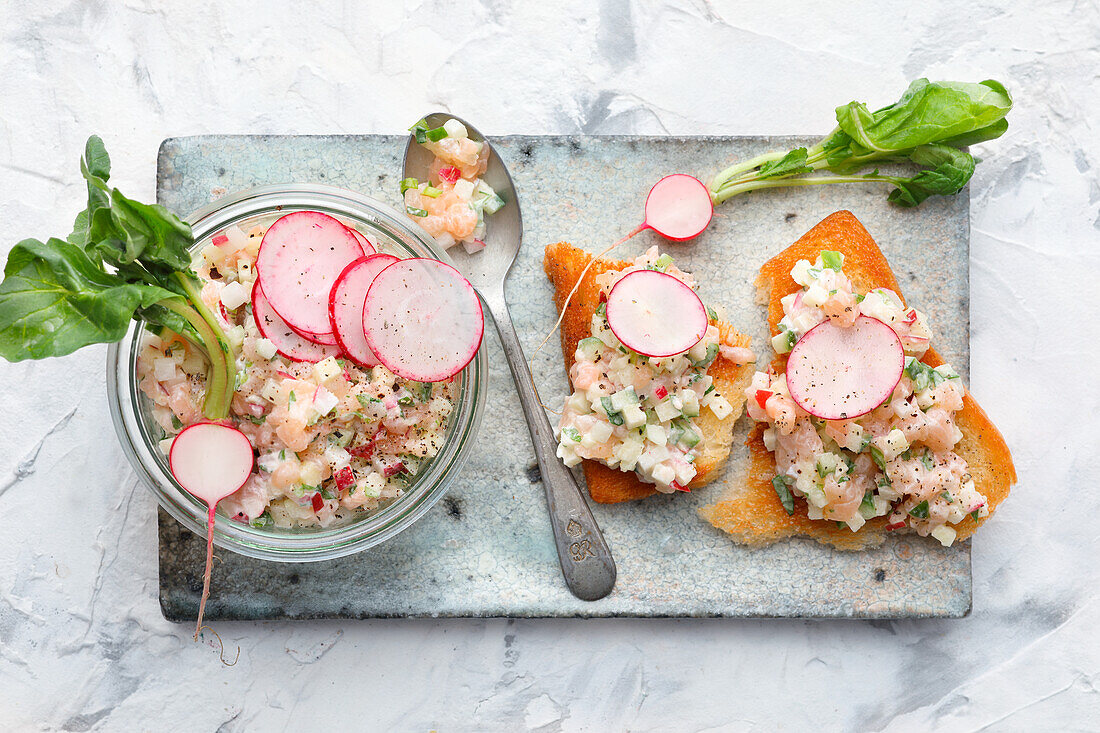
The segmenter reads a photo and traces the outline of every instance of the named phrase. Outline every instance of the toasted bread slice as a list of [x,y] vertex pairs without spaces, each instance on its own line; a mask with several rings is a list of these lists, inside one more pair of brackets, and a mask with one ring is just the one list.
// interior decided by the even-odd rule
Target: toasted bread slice
[[[729,454],[732,442],[732,429],[744,406],[744,390],[751,380],[754,364],[736,365],[720,355],[707,370],[718,391],[728,399],[734,409],[725,419],[719,420],[708,410],[702,410],[696,421],[703,434],[702,448],[696,462],[698,472],[688,488],[697,488],[715,479]],[[599,303],[599,289],[594,278],[601,272],[626,268],[631,262],[597,260],[585,275],[584,279],[566,308],[561,327],[561,339],[566,371],[570,369],[579,340],[591,335],[591,319]],[[595,460],[584,460],[582,466],[590,495],[597,503],[614,503],[645,498],[658,492],[653,485],[643,482],[633,473],[610,468]],[[544,269],[554,288],[554,301],[559,312],[584,269],[592,259],[590,254],[565,242],[558,242],[547,247],[544,256]],[[725,323],[716,323],[725,344],[748,347],[751,340]]]
[[[807,519],[805,501],[797,498],[794,515],[786,514],[770,482],[775,475],[774,455],[763,446],[764,424],[757,424],[746,441],[750,451],[750,465],[745,475],[728,479],[727,491],[719,502],[702,508],[699,513],[714,526],[730,534],[739,544],[762,545],[793,536],[806,536],[842,549],[859,549],[880,544],[885,536],[886,517],[870,520],[856,533],[831,521]],[[783,314],[781,298],[800,289],[789,275],[792,268],[799,259],[814,260],[825,248],[844,254],[844,269],[859,293],[883,286],[903,296],[891,268],[871,236],[850,211],[839,211],[825,218],[798,241],[763,265],[756,283],[766,301],[769,329],[775,334]],[[970,394],[965,394],[963,409],[956,414],[956,424],[964,436],[954,449],[968,464],[977,489],[988,499],[991,516],[1018,478],[1005,440]],[[954,527],[960,540],[968,538],[987,517],[975,521],[970,515]],[[944,362],[931,348],[921,360],[933,367]],[[777,371],[783,372],[787,356],[781,355],[774,362]]]

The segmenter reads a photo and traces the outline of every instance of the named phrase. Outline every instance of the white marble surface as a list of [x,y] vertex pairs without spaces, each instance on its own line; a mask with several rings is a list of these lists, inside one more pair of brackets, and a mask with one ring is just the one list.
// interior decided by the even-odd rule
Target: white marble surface
[[0,0],[0,248],[26,237],[65,234],[85,195],[75,167],[85,136],[98,131],[114,155],[116,183],[132,196],[152,199],[156,147],[165,136],[207,133],[363,133],[399,131],[426,109],[446,108],[470,117],[487,133],[825,133],[834,107],[852,98],[887,103],[915,76],[1004,80],[1017,98],[1007,136],[978,150],[983,160],[972,183],[972,388],[1013,447],[1021,483],[974,544],[974,612],[964,620],[879,622],[719,621],[386,621],[335,623],[219,623],[218,631],[241,660],[226,668],[213,648],[191,642],[188,628],[164,622],[157,606],[155,503],[135,482],[110,430],[101,347],[42,363],[0,364],[0,508],[7,520],[0,536],[0,730],[724,730],[1096,730],[1100,725],[1100,589],[1097,475],[1100,471],[1098,253],[1100,69],[1100,13],[1095,2],[926,2],[895,12],[885,2],[728,4],[701,0],[574,0],[570,2],[276,3],[181,2]]

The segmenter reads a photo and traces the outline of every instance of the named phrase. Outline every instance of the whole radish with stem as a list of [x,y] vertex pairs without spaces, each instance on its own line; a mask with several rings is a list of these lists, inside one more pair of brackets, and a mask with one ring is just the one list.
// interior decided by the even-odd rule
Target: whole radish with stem
[[240,489],[251,475],[254,465],[254,454],[252,446],[247,437],[237,429],[220,424],[203,422],[191,425],[180,432],[174,439],[169,452],[169,462],[173,475],[183,488],[208,505],[207,548],[203,587],[196,624],[194,639],[198,640],[209,590],[213,555],[213,536],[216,506],[219,501]]
[[698,178],[685,174],[672,174],[664,177],[651,187],[644,208],[645,218],[642,224],[595,256],[586,266],[565,300],[558,318],[553,327],[536,348],[535,355],[539,352],[551,336],[560,326],[567,307],[593,263],[621,244],[648,228],[669,240],[680,242],[691,240],[701,234],[710,223],[713,213],[713,205],[708,188]]

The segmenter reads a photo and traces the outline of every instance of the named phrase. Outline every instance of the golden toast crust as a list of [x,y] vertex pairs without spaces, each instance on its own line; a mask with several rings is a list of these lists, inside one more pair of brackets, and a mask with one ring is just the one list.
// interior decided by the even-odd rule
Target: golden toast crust
[[[729,400],[734,409],[731,415],[720,421],[708,410],[703,410],[697,422],[703,433],[703,448],[696,462],[698,472],[688,488],[696,488],[714,480],[728,456],[732,442],[732,429],[744,406],[744,389],[751,379],[754,365],[736,365],[719,355],[708,371],[719,392]],[[599,304],[599,289],[594,278],[601,273],[630,266],[631,262],[597,260],[585,275],[584,279],[566,308],[561,327],[561,342],[566,371],[571,367],[578,341],[590,335],[592,316]],[[657,493],[653,485],[642,482],[634,473],[610,468],[595,460],[583,460],[582,467],[590,495],[597,503],[613,503],[642,499]],[[544,270],[554,289],[554,304],[560,313],[567,297],[591,258],[590,254],[565,242],[547,245],[544,256]],[[750,339],[727,324],[717,323],[725,344],[749,347]]]
[[[750,467],[741,482],[728,481],[727,492],[718,503],[701,508],[700,514],[714,526],[732,535],[740,544],[761,545],[794,536],[807,536],[841,549],[855,550],[880,544],[884,540],[886,519],[881,517],[867,522],[857,533],[834,522],[807,519],[805,500],[797,499],[794,515],[787,516],[770,482],[775,473],[774,456],[762,445],[763,424],[757,424],[746,442],[750,452]],[[825,218],[799,240],[763,265],[755,282],[767,299],[767,315],[771,333],[778,333],[777,325],[783,315],[780,299],[801,287],[790,278],[791,269],[800,258],[812,261],[826,248],[844,254],[844,270],[859,292],[885,286],[903,296],[887,260],[864,227],[850,211],[839,211]],[[968,463],[977,489],[989,499],[990,516],[1017,480],[1011,454],[1002,436],[968,391],[962,409],[955,418],[963,437],[954,451]],[[955,526],[959,540],[968,538],[987,517],[976,521],[969,516]],[[944,362],[931,348],[921,360],[933,367]],[[778,356],[773,363],[778,371],[783,370],[787,356]]]

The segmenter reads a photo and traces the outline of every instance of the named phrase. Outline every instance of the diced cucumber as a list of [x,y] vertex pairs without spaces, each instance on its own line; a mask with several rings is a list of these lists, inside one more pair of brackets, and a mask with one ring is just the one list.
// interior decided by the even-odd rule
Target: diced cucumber
[[660,421],[665,422],[669,421],[681,416],[682,412],[674,406],[671,399],[665,399],[658,403],[654,411]]
[[681,423],[680,426],[683,432],[679,442],[689,449],[693,448],[701,441],[701,436],[691,427],[685,423]]
[[790,352],[797,340],[795,332],[790,330],[783,330],[771,339],[771,344],[773,349],[777,354],[781,354]]
[[640,402],[637,395],[634,391],[633,387],[628,387],[613,394],[610,399],[613,409],[618,412],[622,412],[625,407],[629,405],[636,405]]
[[689,389],[681,391],[679,395],[682,402],[682,412],[685,417],[697,417],[700,411],[700,407],[698,395],[694,390]]
[[578,343],[577,351],[583,353],[589,360],[594,360],[595,356],[601,352],[605,345],[599,338],[593,337],[586,337]]

